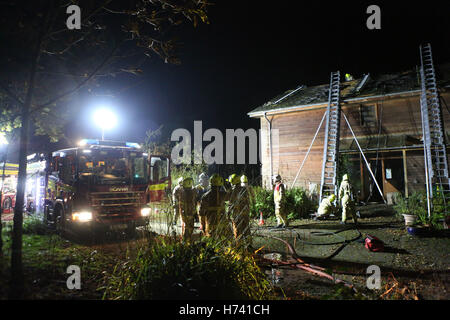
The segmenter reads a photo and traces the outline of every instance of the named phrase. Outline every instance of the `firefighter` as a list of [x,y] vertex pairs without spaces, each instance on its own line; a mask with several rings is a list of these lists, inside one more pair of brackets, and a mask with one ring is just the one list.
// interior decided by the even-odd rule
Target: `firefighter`
[[180,177],[177,181],[177,186],[174,187],[172,194],[174,211],[173,221],[173,225],[176,225],[180,215],[179,204],[179,193],[180,193],[183,181],[183,177]]
[[196,210],[196,201],[197,193],[195,188],[193,188],[193,179],[190,177],[183,178],[182,187],[180,188],[179,197],[180,214],[182,219],[182,237],[184,241],[190,241],[193,233],[195,220]]
[[230,193],[229,208],[229,213],[232,223],[234,237],[237,241],[243,238],[247,238],[250,234],[249,224],[250,222],[250,202],[248,188],[241,185],[241,178],[235,174],[230,177],[230,181],[232,186]]
[[213,174],[210,179],[210,190],[204,194],[200,202],[199,214],[201,219],[205,221],[205,224],[203,229],[204,235],[211,237],[220,236],[228,227],[228,221],[225,214],[225,201],[228,200],[228,194],[222,189],[224,182],[223,178],[217,174]]
[[197,194],[197,215],[198,219],[200,222],[200,230],[202,230],[205,223],[204,219],[202,220],[199,213],[200,201],[203,195],[208,191],[209,185],[209,179],[207,174],[203,172],[199,176],[199,182],[196,186]]
[[285,202],[286,202],[285,196],[286,184],[282,183],[282,179],[279,174],[273,177],[275,182],[274,189],[274,193],[275,213],[277,221],[277,228],[283,228],[288,226],[288,222],[286,210],[286,206]]
[[241,184],[241,186],[244,187],[248,187],[248,180],[247,176],[243,175],[242,174],[240,178]]
[[357,218],[354,201],[353,200],[353,191],[347,174],[344,174],[339,190],[339,198],[341,199],[342,213],[342,217],[341,224],[345,224],[348,216],[351,215],[355,224],[357,223]]
[[319,206],[317,214],[315,218],[315,219],[320,218],[325,218],[329,216],[330,214],[335,212],[336,208],[334,205],[334,201],[336,200],[336,195],[332,194],[327,197],[323,199],[322,200]]

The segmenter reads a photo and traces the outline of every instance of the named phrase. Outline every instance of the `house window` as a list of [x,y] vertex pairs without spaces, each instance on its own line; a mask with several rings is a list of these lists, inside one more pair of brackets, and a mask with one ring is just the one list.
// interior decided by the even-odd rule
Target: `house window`
[[361,125],[367,127],[375,127],[377,126],[376,105],[360,105],[360,111]]

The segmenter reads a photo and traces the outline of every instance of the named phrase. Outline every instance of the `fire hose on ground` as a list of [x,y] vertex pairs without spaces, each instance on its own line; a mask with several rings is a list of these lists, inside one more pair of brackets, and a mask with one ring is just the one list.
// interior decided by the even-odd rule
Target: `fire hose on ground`
[[[356,289],[352,284],[340,279],[336,278],[329,274],[324,271],[327,269],[307,263],[300,258],[291,244],[285,240],[277,237],[264,235],[263,237],[267,237],[283,242],[287,247],[292,258],[297,261],[293,263],[285,261],[281,261],[265,258],[260,258],[264,261],[270,262],[270,263],[283,266],[289,266],[297,268],[318,276],[328,279],[337,284],[342,284],[351,289],[355,294],[357,291]],[[327,245],[342,244],[333,254],[325,259],[330,259],[337,255],[342,249],[350,243],[357,241],[362,237],[361,233],[357,228],[358,236],[352,239],[347,240],[342,237],[338,235],[339,237],[343,238],[343,241],[328,243],[317,243],[309,242],[299,239],[299,235],[297,233],[297,238],[304,243],[312,245]],[[337,233],[351,229],[346,228],[337,232],[314,232],[312,233],[320,236],[331,235],[337,235]]]

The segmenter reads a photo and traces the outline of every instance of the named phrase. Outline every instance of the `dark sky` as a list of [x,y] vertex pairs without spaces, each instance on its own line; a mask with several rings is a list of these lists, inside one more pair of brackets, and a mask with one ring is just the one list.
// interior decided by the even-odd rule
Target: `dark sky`
[[[359,2],[340,1],[331,5],[329,1],[275,1],[215,0],[216,4],[209,10],[210,24],[197,27],[186,27],[180,31],[180,57],[183,63],[178,66],[165,64],[155,58],[147,67],[138,85],[128,90],[111,102],[121,114],[119,127],[107,133],[106,138],[133,141],[142,141],[148,128],[156,129],[162,123],[170,133],[175,128],[193,129],[193,120],[203,120],[203,129],[214,128],[224,130],[228,128],[259,128],[258,120],[248,118],[247,113],[277,95],[301,84],[311,85],[328,83],[330,72],[338,70],[358,77],[369,72],[373,74],[406,70],[419,64],[419,44],[431,41],[436,63],[450,62],[450,52],[448,36],[450,29],[449,5],[442,2],[395,1],[395,5],[379,2]],[[93,107],[86,103],[80,110],[79,119],[73,119],[74,127],[68,134],[74,139],[99,136],[99,131],[87,120]],[[366,10],[369,4],[378,4],[381,9],[381,30],[369,30],[366,26],[367,15]]]

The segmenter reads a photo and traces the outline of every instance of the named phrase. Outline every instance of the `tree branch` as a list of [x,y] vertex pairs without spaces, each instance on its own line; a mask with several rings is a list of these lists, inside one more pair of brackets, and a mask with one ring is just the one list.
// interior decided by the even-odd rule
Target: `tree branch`
[[109,55],[100,63],[88,77],[73,88],[51,99],[46,102],[35,107],[31,112],[32,113],[33,113],[49,105],[50,105],[63,98],[74,93],[82,87],[94,77],[105,65],[111,58],[119,47],[119,45],[116,45]]
[[14,94],[8,87],[1,82],[0,81],[0,86],[7,95],[16,102],[21,105],[25,104],[24,103],[21,99]]

